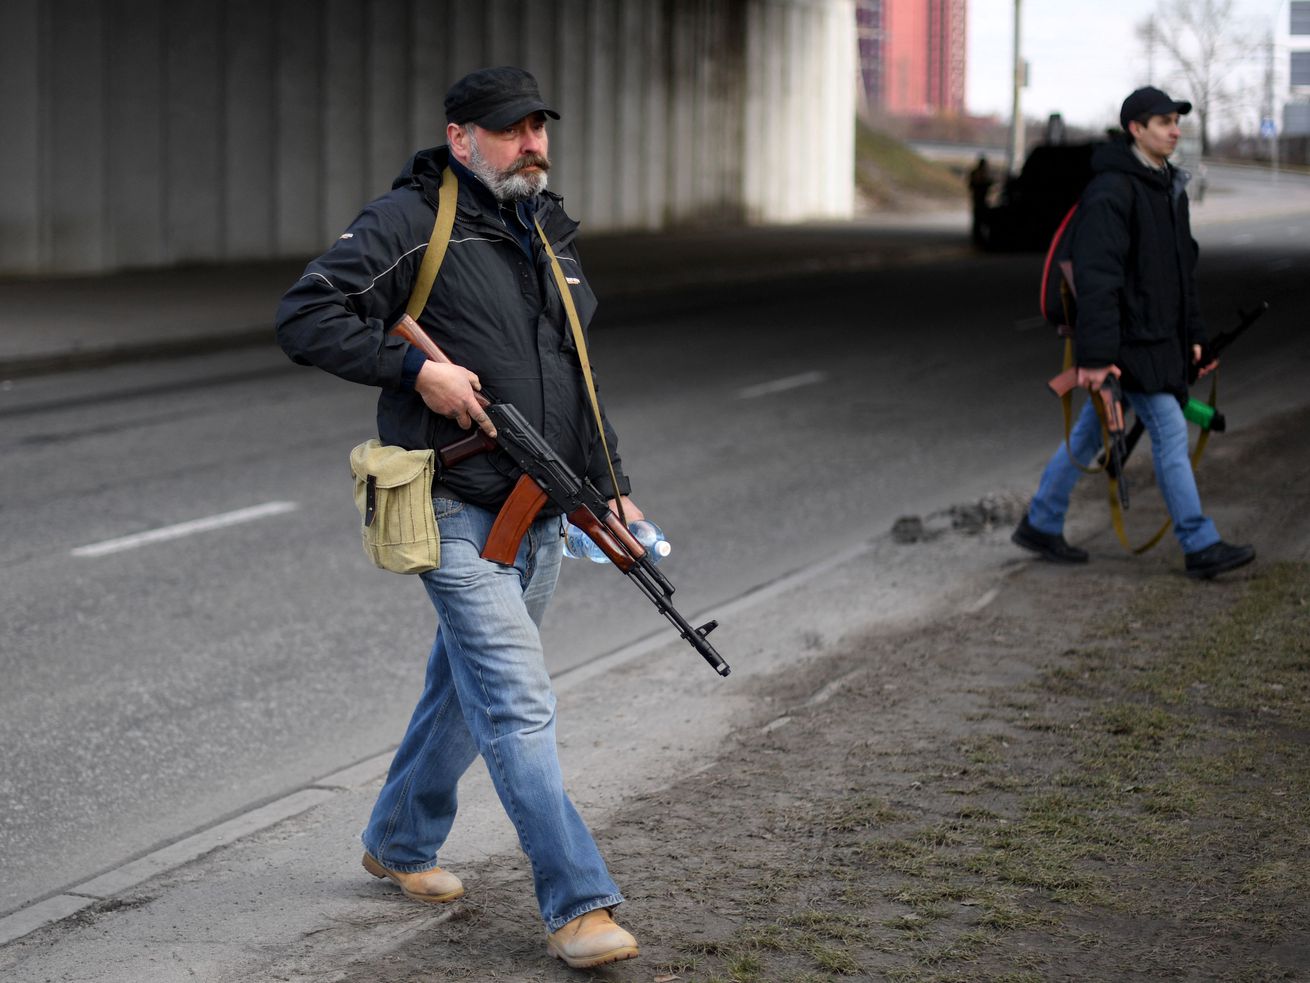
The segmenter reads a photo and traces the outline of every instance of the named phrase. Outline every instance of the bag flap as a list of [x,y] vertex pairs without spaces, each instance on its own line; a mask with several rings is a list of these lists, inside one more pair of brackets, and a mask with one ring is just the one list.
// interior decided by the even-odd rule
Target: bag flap
[[364,481],[371,475],[375,477],[377,487],[388,488],[403,485],[415,479],[426,469],[431,469],[434,453],[431,449],[419,450],[409,450],[393,445],[383,445],[376,439],[370,439],[352,449],[350,456],[351,470],[357,480]]

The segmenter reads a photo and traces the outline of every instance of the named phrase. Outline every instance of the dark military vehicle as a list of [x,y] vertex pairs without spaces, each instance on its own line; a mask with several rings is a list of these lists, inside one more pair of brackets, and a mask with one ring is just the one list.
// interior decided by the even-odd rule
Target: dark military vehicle
[[1061,221],[1092,177],[1091,155],[1100,142],[1039,145],[1032,150],[1019,173],[1006,179],[995,203],[984,208],[977,224],[976,241],[982,249],[1000,251],[1044,251]]

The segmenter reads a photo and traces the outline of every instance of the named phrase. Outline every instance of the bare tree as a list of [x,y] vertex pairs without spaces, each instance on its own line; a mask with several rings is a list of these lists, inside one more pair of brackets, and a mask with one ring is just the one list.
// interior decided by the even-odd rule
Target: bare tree
[[1210,127],[1213,116],[1238,100],[1240,94],[1233,73],[1256,50],[1256,43],[1238,29],[1233,10],[1235,0],[1159,0],[1155,14],[1137,26],[1137,35],[1146,48],[1150,81],[1155,84],[1157,54],[1174,70],[1170,74],[1185,86],[1186,91],[1175,95],[1193,103],[1199,124],[1202,155],[1210,151]]

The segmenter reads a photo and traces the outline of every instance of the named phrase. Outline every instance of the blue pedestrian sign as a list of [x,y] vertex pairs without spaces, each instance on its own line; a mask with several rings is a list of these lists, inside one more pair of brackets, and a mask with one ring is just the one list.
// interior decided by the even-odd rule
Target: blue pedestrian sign
[[1262,119],[1260,130],[1261,138],[1270,139],[1277,137],[1277,125],[1273,119],[1267,117]]

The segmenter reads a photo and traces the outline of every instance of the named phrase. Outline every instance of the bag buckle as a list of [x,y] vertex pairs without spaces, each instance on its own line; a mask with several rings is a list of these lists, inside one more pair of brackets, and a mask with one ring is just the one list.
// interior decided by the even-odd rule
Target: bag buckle
[[366,480],[366,507],[363,522],[364,527],[367,528],[371,526],[376,516],[376,487],[377,479],[375,475],[369,474]]

